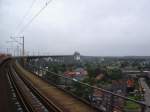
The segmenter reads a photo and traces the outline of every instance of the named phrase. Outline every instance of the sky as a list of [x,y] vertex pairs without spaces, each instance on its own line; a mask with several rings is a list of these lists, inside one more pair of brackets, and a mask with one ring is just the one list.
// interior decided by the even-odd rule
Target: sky
[[[8,47],[12,47],[13,45],[15,50],[16,44],[14,43],[9,43],[5,41],[11,41],[10,36],[20,36],[24,35],[25,39],[25,51],[30,54],[37,53],[41,54],[48,53],[53,55],[60,54],[72,54],[77,51],[84,55],[99,56],[150,56],[150,10],[149,3],[150,5],[150,0],[52,0],[50,4],[41,12],[39,16],[35,18],[33,22],[22,32],[18,33],[31,19],[44,5],[48,0],[4,0],[0,0],[0,51],[4,51]],[[33,6],[30,10],[30,7],[33,1],[35,2]],[[23,20],[23,18],[26,13],[27,15]]]

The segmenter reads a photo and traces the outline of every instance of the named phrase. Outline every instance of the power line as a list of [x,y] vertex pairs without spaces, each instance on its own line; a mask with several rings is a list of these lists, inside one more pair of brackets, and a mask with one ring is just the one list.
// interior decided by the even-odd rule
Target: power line
[[[33,7],[36,1],[37,0],[33,0],[31,4],[26,12],[22,18],[22,19],[18,24],[16,28],[16,30],[22,25],[25,19],[28,15],[30,12],[30,11]],[[17,30],[15,33],[16,35]]]
[[52,0],[48,0],[50,1],[46,2],[44,6],[34,15],[31,19],[19,32],[19,34],[24,32],[27,27],[33,22],[35,18],[39,16],[40,14],[49,4],[50,2],[51,4]]

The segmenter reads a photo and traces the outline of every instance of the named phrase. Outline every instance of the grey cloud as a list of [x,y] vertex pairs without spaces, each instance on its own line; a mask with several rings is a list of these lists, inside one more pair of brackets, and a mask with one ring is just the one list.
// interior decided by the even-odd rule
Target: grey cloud
[[[57,54],[61,53],[68,54],[72,53],[76,50],[80,52],[85,55],[150,55],[149,49],[150,47],[149,40],[150,42],[150,31],[149,33],[150,25],[150,21],[149,23],[150,16],[149,12],[150,8],[149,6],[150,2],[149,0],[124,0],[126,1],[118,0],[54,0],[33,22],[26,30],[24,33],[25,39],[25,46],[27,51],[38,50],[48,52],[52,54]],[[1,24],[0,29],[0,45],[3,46],[5,42],[14,31],[18,23],[28,8],[31,2],[30,0],[12,0],[2,0],[0,3],[0,20]],[[44,2],[40,0],[36,2],[36,3],[29,17],[25,19],[25,23],[38,11]]]

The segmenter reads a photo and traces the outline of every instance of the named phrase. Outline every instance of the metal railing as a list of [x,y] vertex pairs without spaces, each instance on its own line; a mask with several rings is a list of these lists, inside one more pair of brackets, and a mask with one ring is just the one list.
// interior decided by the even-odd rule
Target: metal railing
[[57,74],[53,72],[51,72],[45,69],[43,69],[40,67],[29,64],[28,63],[25,67],[32,72],[39,76],[43,79],[52,84],[68,92],[76,97],[81,100],[87,103],[91,106],[96,108],[104,112],[146,112],[147,109],[150,109],[150,106],[148,106],[144,103],[140,101],[137,101],[133,99],[128,98],[120,94],[116,94],[110,91],[87,84],[82,82],[75,79],[69,78],[62,75]]

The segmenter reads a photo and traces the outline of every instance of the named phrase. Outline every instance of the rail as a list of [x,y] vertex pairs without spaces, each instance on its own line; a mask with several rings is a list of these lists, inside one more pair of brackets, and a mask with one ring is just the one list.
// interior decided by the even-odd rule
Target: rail
[[28,64],[25,67],[29,70],[37,75],[48,82],[62,89],[76,97],[84,102],[88,103],[89,105],[105,112],[141,112],[145,112],[147,108],[150,108],[150,106],[148,106],[144,103],[143,102],[134,100],[119,94],[116,94],[110,91],[87,84],[82,82],[75,79],[69,78],[62,75],[57,74],[53,72],[46,70],[34,65]]
[[39,90],[32,85],[29,81],[22,77],[21,78],[24,82],[30,89],[40,100],[47,108],[49,111],[54,112],[63,112],[63,110],[62,110],[58,107],[50,100],[45,96],[43,95],[42,94]]
[[[47,111],[54,112],[63,112],[60,108],[56,106],[53,102],[48,99],[47,97],[40,93],[40,91],[36,88],[27,80],[23,77],[22,77],[16,73],[18,72],[12,67],[11,66],[8,72],[8,75],[10,80],[12,84],[14,89],[15,89],[16,94],[23,107],[25,112],[49,112]],[[22,84],[20,81],[20,80],[24,82]],[[27,89],[28,87],[29,91]],[[31,95],[29,94],[32,93]],[[35,96],[32,96],[33,95]]]
[[18,99],[20,101],[25,112],[34,112],[34,110],[31,105],[27,103],[23,94],[17,85],[12,73],[11,69],[9,72],[8,70],[8,76],[11,83],[14,89]]

